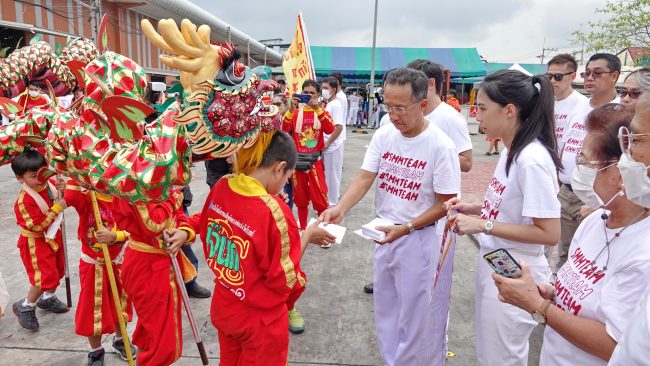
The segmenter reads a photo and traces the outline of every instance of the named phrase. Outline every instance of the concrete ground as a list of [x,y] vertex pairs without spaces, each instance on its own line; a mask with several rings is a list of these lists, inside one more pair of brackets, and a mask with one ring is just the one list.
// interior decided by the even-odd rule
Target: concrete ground
[[[291,336],[289,365],[381,365],[374,336],[372,295],[364,294],[361,287],[371,281],[373,246],[370,242],[351,233],[373,217],[372,194],[368,194],[348,215],[343,224],[352,230],[346,233],[343,244],[325,250],[315,246],[310,247],[303,260],[303,268],[308,275],[309,287],[296,306],[306,321],[306,330],[303,334]],[[11,311],[0,320],[0,365],[38,365],[45,364],[54,366],[85,365],[88,344],[85,339],[74,334],[74,305],[70,312],[60,315],[36,311],[42,328],[35,333],[22,329]],[[459,238],[456,255],[449,330],[449,350],[456,355],[448,361],[448,365],[475,365],[474,326],[474,271],[478,254],[477,244],[468,236]],[[20,188],[8,165],[0,168],[0,269],[9,289],[12,303],[25,296],[29,285],[15,244],[19,231],[15,224],[13,204]],[[482,135],[473,135],[475,163],[471,173],[463,173],[463,198],[481,200],[492,175],[498,156],[484,156],[487,146]],[[346,144],[343,184],[345,188],[359,168],[366,148],[374,131],[369,129],[367,134],[349,132]],[[196,314],[211,364],[218,364],[218,345],[216,332],[209,320],[209,300],[192,299],[191,304]],[[79,287],[78,265],[79,257],[79,243],[75,236],[78,219],[75,210],[66,210],[66,222],[73,297],[75,305]],[[193,168],[194,175],[191,185],[194,197],[191,213],[200,210],[207,193],[203,163]],[[201,365],[188,323],[184,319],[184,355],[177,365]],[[538,328],[531,339],[530,365],[537,365],[542,329]],[[199,282],[211,288],[213,276],[202,263],[199,269]],[[106,365],[127,365],[113,354],[106,354]],[[110,351],[111,337],[106,335],[103,346]],[[194,248],[198,256],[203,257],[201,246],[197,241]],[[60,287],[56,294],[65,300],[65,290]],[[131,333],[134,327],[133,322],[128,326]]]

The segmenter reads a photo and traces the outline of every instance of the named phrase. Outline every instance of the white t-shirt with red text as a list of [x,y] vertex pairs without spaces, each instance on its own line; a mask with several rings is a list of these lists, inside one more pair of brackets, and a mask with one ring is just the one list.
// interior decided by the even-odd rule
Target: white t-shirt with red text
[[378,216],[395,224],[402,224],[417,217],[436,204],[435,194],[460,194],[460,170],[458,157],[454,144],[448,136],[432,123],[420,134],[412,138],[404,137],[391,123],[380,127],[374,135],[366,152],[361,169],[377,174],[375,200],[375,209]]
[[466,121],[459,112],[449,105],[443,102],[438,106],[429,114],[424,117],[440,128],[455,143],[457,154],[472,149],[472,145]]
[[[562,142],[558,141],[561,151],[562,164],[564,169],[559,172],[559,180],[565,184],[571,184],[571,176],[575,168],[575,162],[576,156],[580,154],[583,141],[587,133],[586,120],[589,113],[594,109],[591,105],[590,101],[579,104],[575,107],[569,117],[567,127],[568,129],[564,135]],[[616,96],[610,103],[620,103],[620,97]]]
[[[570,95],[563,99],[555,102],[554,108],[554,112],[556,136],[559,145],[563,138],[564,134],[568,128],[568,119],[575,106],[584,103],[588,102],[588,98],[585,96],[574,90]],[[562,147],[558,146],[558,151]]]
[[[328,102],[325,109],[331,116],[335,127],[338,125],[342,126],[342,130],[341,132],[335,141],[331,143],[326,152],[330,152],[335,150],[342,145],[346,138],[346,125],[345,114],[342,106],[338,99],[333,100]],[[329,134],[324,134],[324,140],[327,144],[330,136]]]
[[[533,223],[533,218],[560,218],[560,204],[557,198],[559,188],[556,177],[556,168],[548,151],[537,139],[523,148],[512,164],[508,175],[506,175],[506,163],[509,153],[508,149],[503,149],[492,179],[488,187],[484,201],[481,214],[482,218],[504,223],[527,225]],[[544,245],[540,244],[526,244],[497,237],[492,235],[480,234],[480,245],[483,250],[495,250],[500,248],[515,249],[533,256],[542,254]]]
[[[558,272],[555,283],[556,291],[556,306],[568,313],[604,323],[607,334],[613,339],[618,342],[626,330],[630,320],[636,321],[631,316],[647,285],[647,280],[650,276],[650,217],[630,226],[611,242],[609,249],[609,260],[607,264],[608,252],[605,247],[606,240],[602,210],[598,210],[586,218],[579,226],[572,240],[567,261]],[[607,365],[606,361],[585,352],[574,346],[548,325],[545,330],[540,362],[540,366],[575,365]],[[612,239],[622,228],[611,230],[607,228],[607,238]],[[594,272],[591,265],[603,248],[605,249],[597,259]],[[599,272],[606,264],[608,270]]]

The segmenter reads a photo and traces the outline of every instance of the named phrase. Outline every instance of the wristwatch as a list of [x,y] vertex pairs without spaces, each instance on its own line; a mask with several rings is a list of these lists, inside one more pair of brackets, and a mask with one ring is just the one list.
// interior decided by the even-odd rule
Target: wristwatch
[[536,310],[531,313],[532,318],[537,322],[540,324],[546,324],[546,314],[551,303],[551,300],[546,299],[542,305],[539,310]]
[[405,224],[407,227],[409,231],[409,234],[415,231],[415,229],[411,222],[406,222],[406,224]]
[[491,235],[491,232],[493,228],[493,221],[491,220],[487,220],[484,225],[484,233],[488,235]]

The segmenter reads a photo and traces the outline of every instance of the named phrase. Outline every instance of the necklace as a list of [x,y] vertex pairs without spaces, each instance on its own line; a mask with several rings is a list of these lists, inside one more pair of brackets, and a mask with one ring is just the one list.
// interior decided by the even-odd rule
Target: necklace
[[[608,267],[610,256],[610,245],[629,227],[635,223],[650,210],[649,208],[644,208],[644,210],[637,216],[627,225],[617,232],[614,235],[611,239],[608,237],[607,232],[606,222],[608,215],[604,214],[601,216],[603,219],[603,225],[605,237],[606,238],[605,245],[600,251],[597,255],[594,260],[590,263],[592,271],[596,274],[600,274],[606,271]],[[597,271],[596,262],[601,255],[605,250],[607,248],[607,258],[605,264],[601,270]]]

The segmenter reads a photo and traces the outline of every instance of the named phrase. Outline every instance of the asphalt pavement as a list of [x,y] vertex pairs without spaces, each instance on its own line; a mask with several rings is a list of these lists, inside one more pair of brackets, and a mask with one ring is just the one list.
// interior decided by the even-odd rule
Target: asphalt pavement
[[[302,266],[308,277],[308,288],[296,305],[305,320],[306,329],[303,334],[291,335],[289,365],[381,365],[375,339],[372,296],[364,293],[362,287],[372,280],[373,243],[351,233],[374,217],[372,189],[367,196],[348,214],[342,224],[349,229],[341,245],[333,245],[329,250],[311,246],[305,254]],[[74,305],[69,313],[53,314],[37,310],[41,330],[34,332],[22,329],[11,311],[0,320],[0,366],[33,365],[49,365],[54,366],[85,365],[89,346],[85,338],[74,334]],[[475,365],[474,308],[474,273],[479,249],[472,238],[465,236],[458,239],[455,257],[449,329],[449,351],[455,355],[448,360],[448,365]],[[13,204],[21,187],[8,166],[1,166],[0,174],[0,270],[8,287],[12,303],[24,297],[29,285],[16,245],[19,230],[15,223]],[[463,173],[463,197],[481,200],[499,157],[484,155],[487,145],[482,135],[473,135],[475,162],[471,173]],[[357,172],[374,129],[361,133],[348,132],[345,151],[343,190]],[[217,365],[219,352],[216,330],[209,321],[209,299],[190,299],[211,364]],[[79,288],[78,266],[80,249],[76,234],[78,218],[74,210],[69,208],[66,212],[67,243],[74,304],[76,304]],[[203,163],[196,163],[190,187],[195,197],[189,212],[196,212],[201,209],[208,191]],[[201,365],[188,322],[183,313],[183,356],[176,365]],[[204,264],[201,244],[196,242],[195,251],[200,258],[199,283],[212,288],[213,275]],[[531,339],[530,365],[537,365],[542,330],[539,326]],[[127,365],[114,354],[106,353],[106,365]],[[111,335],[103,338],[105,350],[110,353]],[[56,292],[60,299],[65,300],[65,290],[61,286]],[[128,328],[131,334],[136,323],[131,323]]]

